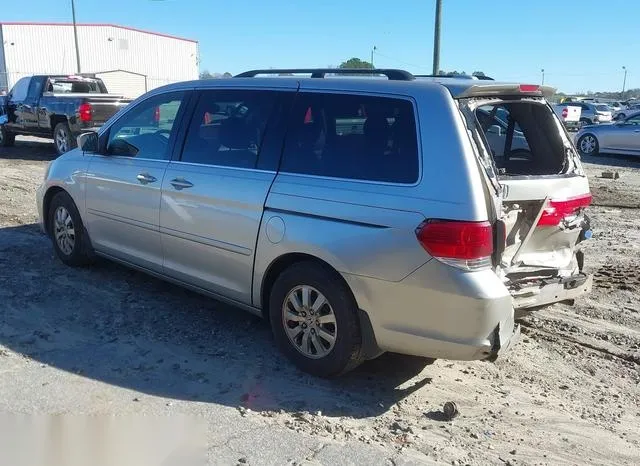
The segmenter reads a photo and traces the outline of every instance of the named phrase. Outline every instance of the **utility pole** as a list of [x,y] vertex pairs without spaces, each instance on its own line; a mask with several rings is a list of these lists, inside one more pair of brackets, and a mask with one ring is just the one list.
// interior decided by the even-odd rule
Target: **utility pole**
[[375,68],[374,63],[374,52],[378,49],[376,48],[378,47],[374,46],[371,51],[371,62],[372,68]]
[[626,85],[627,69],[626,66],[622,66],[622,68],[624,71],[623,85],[622,88],[621,98],[624,98],[624,94]]
[[544,85],[545,79],[545,70],[543,69],[541,69],[542,76],[542,80],[541,84]]
[[442,0],[436,0],[435,24],[434,27],[434,39],[433,62],[433,70],[432,74],[437,75],[439,71],[440,53],[440,34],[441,14]]
[[71,0],[73,27],[75,45],[76,59],[76,63],[77,73],[79,74],[81,73],[80,58],[78,41],[77,28],[75,10],[75,0]]

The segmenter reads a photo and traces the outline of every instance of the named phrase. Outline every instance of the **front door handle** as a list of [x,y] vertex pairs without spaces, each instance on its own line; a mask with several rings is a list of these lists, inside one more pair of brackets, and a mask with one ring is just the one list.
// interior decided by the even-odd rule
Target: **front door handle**
[[140,173],[136,177],[139,182],[143,184],[153,183],[153,182],[157,181],[157,178],[156,178],[151,175],[147,173]]
[[183,178],[176,178],[172,180],[171,179],[170,183],[176,190],[180,190],[193,187],[193,184]]

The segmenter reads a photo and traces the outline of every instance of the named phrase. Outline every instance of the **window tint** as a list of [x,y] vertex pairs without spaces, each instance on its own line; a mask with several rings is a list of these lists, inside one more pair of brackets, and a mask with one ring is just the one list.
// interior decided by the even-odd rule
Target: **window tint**
[[175,132],[174,123],[184,100],[184,92],[176,92],[153,97],[140,103],[126,113],[110,128],[107,149],[109,155],[125,156],[151,159],[166,160],[170,158],[169,147],[170,138]]
[[246,168],[256,168],[259,153],[269,118],[273,110],[277,95],[276,92],[245,90],[221,90],[219,91],[206,91],[202,93],[193,115],[184,146],[181,160],[185,162]]
[[30,84],[28,90],[28,97],[31,101],[31,99],[35,100],[41,95],[42,91],[43,84],[43,80],[41,79],[33,78],[35,79],[31,79]]
[[408,100],[368,96],[337,94],[301,93],[293,110],[286,142],[281,170],[288,172],[340,178],[399,183],[412,183],[418,180],[419,167],[417,137],[413,105]]
[[11,99],[18,102],[26,100],[29,84],[31,80],[30,78],[22,78],[15,84],[11,92]]

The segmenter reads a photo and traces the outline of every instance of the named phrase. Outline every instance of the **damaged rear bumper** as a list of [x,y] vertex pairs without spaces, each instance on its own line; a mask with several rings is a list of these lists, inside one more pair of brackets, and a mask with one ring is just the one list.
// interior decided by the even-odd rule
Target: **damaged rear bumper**
[[535,308],[552,304],[558,302],[576,299],[578,297],[591,291],[592,287],[593,276],[589,274],[581,273],[567,277],[560,277],[552,279],[545,279],[534,281],[513,283],[509,285],[509,290],[512,296],[514,309],[522,309]]

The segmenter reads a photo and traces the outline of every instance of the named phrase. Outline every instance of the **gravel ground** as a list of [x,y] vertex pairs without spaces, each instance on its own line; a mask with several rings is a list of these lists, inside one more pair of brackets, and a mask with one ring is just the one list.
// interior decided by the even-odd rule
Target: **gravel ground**
[[[212,464],[635,464],[640,457],[640,190],[640,160],[606,157],[586,160],[595,202],[589,210],[595,235],[585,246],[586,268],[596,275],[593,293],[570,306],[561,304],[521,317],[524,338],[506,358],[495,363],[437,361],[426,368],[420,360],[388,354],[335,381],[319,380],[296,371],[274,348],[267,325],[248,314],[106,261],[85,269],[69,269],[55,259],[49,241],[36,226],[35,190],[54,151],[48,143],[25,137],[11,149],[0,149],[0,412],[24,414],[75,414],[142,415],[162,418],[185,415],[204,424],[206,460]],[[454,400],[461,414],[452,421],[445,420],[441,406]],[[620,179],[600,179],[603,170],[618,170]]]

